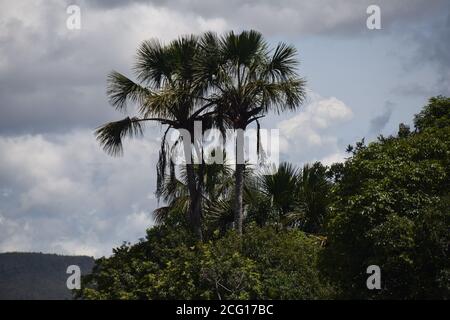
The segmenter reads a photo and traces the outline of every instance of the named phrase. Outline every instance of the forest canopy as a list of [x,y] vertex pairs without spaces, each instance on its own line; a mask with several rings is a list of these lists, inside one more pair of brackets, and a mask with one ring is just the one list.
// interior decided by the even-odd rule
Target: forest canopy
[[[449,236],[450,214],[450,98],[439,96],[430,99],[428,104],[415,116],[413,129],[400,123],[398,134],[386,137],[382,136],[366,145],[364,139],[347,148],[348,157],[344,162],[326,166],[318,162],[299,168],[284,162],[273,176],[263,176],[246,167],[243,191],[243,234],[233,228],[234,172],[225,166],[210,165],[193,167],[193,173],[202,180],[202,240],[191,227],[189,216],[189,190],[184,175],[162,181],[160,193],[166,205],[155,210],[156,225],[148,229],[146,238],[135,244],[124,244],[115,250],[111,257],[98,259],[92,274],[84,277],[82,289],[74,294],[79,299],[329,299],[333,298],[374,299],[448,299],[450,295]],[[378,265],[381,271],[381,290],[370,290],[366,287],[367,269],[371,265]]]

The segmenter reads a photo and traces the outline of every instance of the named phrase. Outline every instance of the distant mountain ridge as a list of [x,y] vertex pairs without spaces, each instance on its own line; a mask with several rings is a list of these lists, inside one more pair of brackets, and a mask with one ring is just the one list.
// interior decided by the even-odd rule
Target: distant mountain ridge
[[68,256],[53,254],[12,252],[10,253],[0,253],[0,300],[34,300],[38,299],[49,300],[61,300],[72,299],[72,293],[66,286],[66,280],[71,275],[66,273],[68,265],[79,265],[82,274],[86,274],[90,273],[94,265],[94,258],[86,256]]

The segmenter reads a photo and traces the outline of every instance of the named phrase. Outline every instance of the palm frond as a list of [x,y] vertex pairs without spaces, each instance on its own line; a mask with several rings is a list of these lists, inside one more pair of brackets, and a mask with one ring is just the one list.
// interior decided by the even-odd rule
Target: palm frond
[[254,84],[256,92],[260,91],[261,93],[260,100],[261,104],[266,112],[269,110],[274,110],[278,113],[287,110],[294,110],[300,106],[304,102],[306,95],[306,91],[305,87],[306,81],[300,78],[291,78],[280,82],[270,82],[268,83],[263,81],[255,82]]
[[159,224],[164,224],[170,221],[176,220],[176,222],[181,222],[186,216],[188,212],[190,204],[190,200],[189,196],[185,195],[177,198],[167,206],[163,206],[158,208],[153,211],[153,215],[156,223]]
[[233,203],[231,197],[226,199],[218,199],[214,201],[209,201],[206,205],[204,211],[204,217],[207,224],[209,226],[213,229],[218,229],[224,230],[232,223],[234,219],[233,208]]
[[159,87],[166,82],[170,82],[172,77],[175,65],[174,64],[174,58],[168,46],[163,46],[157,39],[152,39],[143,42],[138,49],[134,69],[137,75],[138,80],[143,82],[155,88]]
[[296,67],[299,63],[295,56],[297,55],[297,51],[295,47],[284,43],[279,43],[276,48],[272,56],[269,60],[266,66],[264,66],[263,74],[270,76],[272,81],[284,81],[288,78],[294,76],[296,71]]
[[153,212],[153,216],[156,223],[156,224],[160,225],[163,224],[170,212],[170,206],[161,206],[163,207],[156,208]]
[[129,136],[127,137],[141,136],[143,133],[143,128],[141,124],[140,119],[136,118],[130,118],[128,117],[122,120],[108,123],[96,129],[95,134],[96,138],[100,143],[105,151],[106,152],[111,155],[114,156],[122,155],[123,151],[122,141],[124,137]]
[[254,30],[244,31],[237,35],[232,31],[224,35],[221,40],[221,52],[225,60],[228,60],[235,64],[250,67],[255,60],[259,58],[259,55],[264,55],[267,48],[267,44],[264,39],[261,33]]
[[210,32],[206,32],[199,38],[199,51],[194,60],[194,82],[197,87],[201,87],[204,90],[211,88],[221,82],[218,78],[220,73],[221,60],[219,48],[219,44],[220,40],[216,33]]
[[185,183],[184,183],[175,177],[166,177],[166,178],[160,191],[160,192],[157,196],[163,199],[163,201],[169,204],[172,203],[178,198],[186,196],[189,194],[188,189]]
[[150,117],[154,116],[166,118],[171,119],[176,119],[177,113],[177,107],[179,108],[181,100],[180,92],[176,92],[178,91],[170,88],[167,88],[148,94],[146,98],[140,106],[138,112],[144,117]]
[[107,94],[110,102],[116,109],[121,111],[125,110],[127,106],[127,102],[140,103],[145,100],[145,99],[150,92],[148,89],[134,82],[127,77],[120,73],[116,71],[112,71],[108,76],[107,81]]
[[168,47],[173,58],[173,62],[176,68],[176,81],[180,81],[182,83],[191,83],[193,78],[193,74],[194,60],[197,54],[198,50],[198,37],[194,35],[185,35],[171,42]]
[[161,145],[159,153],[158,161],[156,165],[157,173],[157,180],[156,193],[158,200],[162,193],[164,183],[166,176],[166,165],[169,160],[171,167],[174,164],[170,161],[167,149],[168,146],[166,141],[167,135],[171,127],[169,126],[164,133],[162,138]]
[[298,192],[298,170],[289,163],[281,163],[276,173],[272,175],[260,175],[258,180],[261,192],[271,199],[273,204],[279,211],[280,215],[287,213],[290,209],[295,201],[295,198]]

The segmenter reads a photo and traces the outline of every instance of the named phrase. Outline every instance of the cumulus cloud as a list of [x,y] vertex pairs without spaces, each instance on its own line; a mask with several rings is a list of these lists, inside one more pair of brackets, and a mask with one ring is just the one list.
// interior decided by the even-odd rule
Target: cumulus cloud
[[164,41],[172,40],[182,34],[202,32],[208,30],[222,31],[226,26],[226,22],[218,18],[203,17],[187,12],[180,12],[138,3],[110,10],[89,7],[89,2],[80,2],[81,14],[81,30],[70,30],[66,28],[67,8],[69,1],[18,1],[1,3],[2,18],[0,22],[0,90],[1,104],[0,133],[35,133],[62,132],[70,128],[93,128],[108,119],[113,119],[115,115],[112,109],[108,107],[105,95],[106,76],[113,68],[130,75],[135,50],[143,40],[156,37]]
[[[66,29],[67,7],[72,1],[41,0],[29,1],[1,1],[2,18],[0,22],[0,93],[1,101],[0,134],[64,132],[69,128],[92,128],[108,119],[114,119],[117,115],[107,105],[105,97],[105,77],[114,68],[129,75],[136,47],[142,40],[155,37],[166,41],[187,33],[199,33],[207,30],[222,31],[233,29],[256,28],[269,37],[281,34],[285,37],[298,37],[303,35],[325,34],[329,36],[346,32],[352,35],[367,31],[365,26],[366,10],[371,1],[296,1],[292,0],[276,1],[191,1],[75,1],[81,7],[82,30],[70,30]],[[388,1],[382,0],[377,3],[382,9],[383,30],[389,30],[389,25],[396,23],[400,26],[413,25],[421,18],[448,9],[448,2],[437,0],[431,3],[420,0],[411,0],[406,4],[401,0]],[[441,82],[444,89],[448,75],[448,63],[445,37],[448,33],[448,22],[430,31],[414,32],[414,41],[426,44],[419,49],[423,57],[438,64],[442,71]]]
[[289,119],[279,122],[278,127],[280,131],[280,150],[282,157],[291,162],[299,164],[325,159],[327,163],[340,161],[344,158],[340,151],[338,138],[330,132],[331,129],[337,129],[348,121],[353,118],[353,112],[344,102],[334,97],[325,98],[315,93],[311,93],[309,103],[297,114]]
[[88,254],[97,256],[111,253],[111,248],[125,241],[134,241],[145,235],[145,228],[152,224],[151,212],[157,205],[152,193],[155,187],[154,173],[159,143],[155,140],[141,139],[130,141],[125,147],[125,155],[121,158],[111,158],[100,150],[90,131],[84,130],[56,136],[52,135],[30,135],[14,137],[0,137],[0,187],[2,200],[0,204],[0,251],[48,251],[62,253]]

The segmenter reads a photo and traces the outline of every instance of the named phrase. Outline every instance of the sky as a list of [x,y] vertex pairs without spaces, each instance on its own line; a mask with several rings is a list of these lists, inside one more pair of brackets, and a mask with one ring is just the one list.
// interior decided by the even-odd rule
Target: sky
[[[300,63],[298,73],[307,80],[308,98],[299,110],[281,115],[270,114],[262,121],[262,128],[276,128],[280,130],[280,159],[299,165],[318,160],[328,164],[344,160],[346,146],[364,138],[367,142],[374,141],[378,135],[396,134],[400,122],[411,124],[413,117],[433,95],[450,95],[450,0],[321,0],[313,1],[291,0],[272,1],[240,0],[219,1],[181,0],[166,1],[70,0],[0,0],[0,252],[25,251],[88,255],[97,257],[110,255],[113,248],[125,241],[136,242],[153,223],[152,212],[158,205],[154,195],[156,180],[156,163],[162,129],[157,125],[147,125],[145,138],[125,141],[123,157],[113,158],[105,154],[96,142],[93,132],[100,124],[125,117],[108,104],[106,96],[106,75],[114,69],[131,77],[134,56],[141,41],[156,37],[165,42],[186,34],[198,34],[211,30],[219,33],[252,29],[259,30],[273,47],[281,40],[297,47]],[[380,7],[381,29],[367,29],[367,7],[374,4]],[[67,28],[67,9],[71,4],[80,7],[80,30]]]

